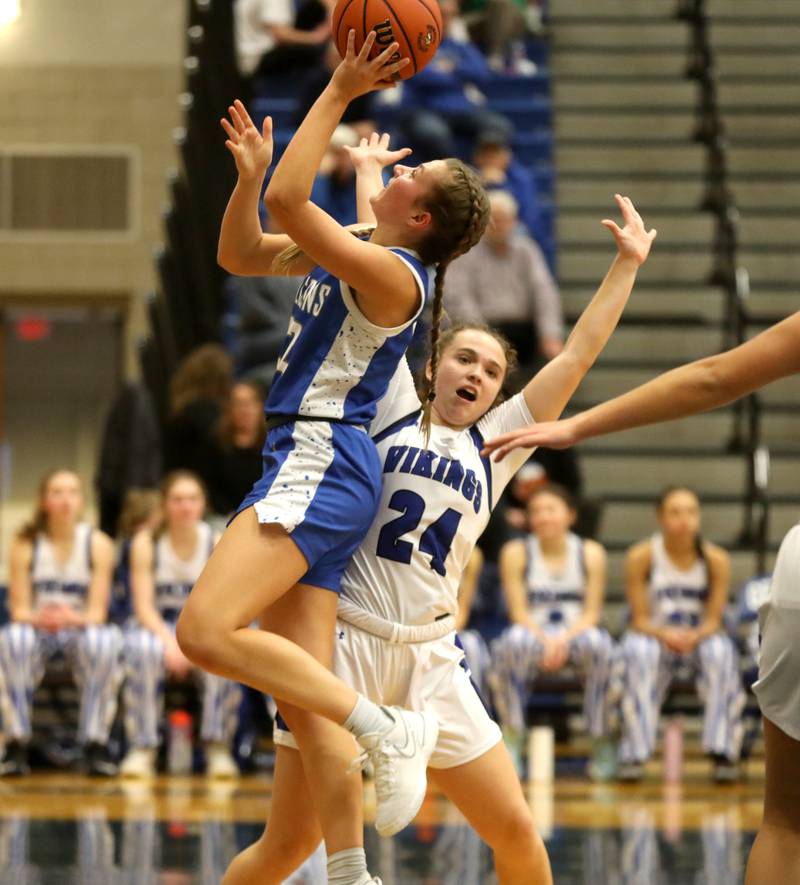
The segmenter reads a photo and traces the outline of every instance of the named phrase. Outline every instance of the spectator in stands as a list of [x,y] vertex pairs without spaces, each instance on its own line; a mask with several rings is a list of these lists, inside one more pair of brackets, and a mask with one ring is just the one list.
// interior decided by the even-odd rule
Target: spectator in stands
[[118,525],[116,560],[113,581],[111,602],[109,610],[109,621],[119,625],[124,625],[133,613],[130,586],[130,549],[133,537],[140,531],[147,529],[153,532],[161,522],[160,492],[153,489],[131,489],[126,494]]
[[470,43],[459,18],[456,0],[443,0],[440,4],[444,23],[444,35],[436,55],[423,70],[404,82],[399,122],[405,142],[411,146],[416,160],[426,162],[441,156],[457,156],[461,153],[455,140],[457,136],[471,140],[467,156],[471,155],[475,140],[481,133],[491,130],[502,132],[509,140],[514,130],[508,119],[486,107],[486,99],[479,89],[491,75],[485,59],[477,48]]
[[542,28],[540,4],[533,0],[463,0],[461,8],[464,20],[471,38],[486,52],[488,63],[492,70],[500,72],[504,71],[521,75],[533,75],[537,69],[535,64],[525,56],[524,37],[528,34],[539,34]]
[[534,240],[517,229],[518,214],[516,200],[504,191],[490,192],[491,220],[483,238],[471,252],[452,263],[445,284],[445,303],[450,314],[457,320],[488,323],[502,331],[518,351],[520,363],[518,377],[528,377],[533,369],[560,353],[563,347],[563,317],[559,292],[542,253]]
[[[332,73],[342,60],[335,45],[331,40],[325,48],[322,63],[313,68],[301,82],[298,90],[295,123],[298,127],[329,81]],[[375,118],[375,109],[376,97],[375,93],[367,93],[352,100],[342,116],[341,122],[355,129],[358,136],[368,138],[374,130],[378,128]]]
[[504,133],[494,130],[489,130],[479,134],[473,160],[474,164],[480,173],[485,186],[489,191],[500,190],[509,192],[516,201],[519,221],[537,242],[545,242],[548,235],[538,209],[536,184],[534,176],[528,169],[514,159],[509,139]]
[[222,419],[208,451],[209,500],[212,512],[227,518],[250,490],[262,472],[262,453],[266,432],[263,404],[264,400],[264,391],[256,382],[240,381],[233,385]]
[[238,69],[243,78],[289,73],[299,70],[306,70],[318,64],[330,37],[329,4],[314,0],[303,0],[296,9],[292,0],[234,0],[234,35]]
[[111,539],[82,520],[84,498],[80,478],[70,470],[60,469],[47,474],[41,481],[37,505],[32,520],[15,536],[10,553],[9,605],[11,622],[0,630],[0,703],[7,748],[0,770],[4,775],[29,773],[28,748],[32,735],[32,699],[35,688],[42,681],[47,663],[64,657],[80,689],[81,697],[78,739],[83,748],[86,772],[109,777],[117,772],[109,753],[108,741],[123,672],[121,664],[122,640],[120,629],[107,623],[114,551]]
[[551,484],[534,491],[528,502],[528,535],[524,539],[509,541],[500,552],[500,577],[512,624],[491,646],[492,662],[489,679],[507,744],[518,763],[525,743],[525,710],[529,695],[539,672],[560,672],[569,662],[578,666],[585,680],[584,711],[588,731],[598,745],[606,745],[612,722],[612,695],[620,685],[614,678],[615,646],[608,632],[599,626],[606,583],[606,552],[598,542],[582,539],[570,531],[577,512],[568,491]]
[[722,617],[729,593],[730,558],[724,549],[702,539],[700,532],[700,503],[696,494],[685,486],[667,488],[656,503],[660,531],[630,548],[626,560],[626,592],[631,613],[631,627],[621,641],[626,671],[622,703],[623,734],[620,749],[620,776],[627,781],[641,779],[643,766],[655,749],[659,711],[672,678],[694,676],[704,705],[703,748],[713,759],[715,780],[728,781],[736,778],[741,736],[741,717],[745,699],[739,672],[739,657],[732,639],[723,631]]
[[358,146],[360,138],[354,128],[341,123],[334,132],[312,188],[311,200],[344,226],[357,223],[356,190],[356,173],[347,148]]
[[163,524],[155,533],[143,529],[134,538],[131,549],[131,582],[135,620],[125,632],[125,656],[126,678],[124,693],[127,732],[130,748],[120,767],[120,774],[129,777],[149,777],[154,774],[163,702],[163,685],[165,674],[181,680],[192,674],[203,687],[203,717],[199,735],[206,746],[207,773],[213,777],[235,777],[238,769],[229,749],[237,726],[240,689],[238,684],[196,669],[181,651],[175,638],[175,623],[219,536],[203,518],[206,496],[200,478],[187,471],[175,471],[167,476],[162,485]]
[[165,467],[169,471],[181,468],[190,470],[205,478],[206,470],[206,454],[210,437],[219,421],[228,398],[233,378],[233,364],[231,358],[220,345],[209,343],[197,348],[188,355],[177,368],[170,382],[170,414],[165,430]]

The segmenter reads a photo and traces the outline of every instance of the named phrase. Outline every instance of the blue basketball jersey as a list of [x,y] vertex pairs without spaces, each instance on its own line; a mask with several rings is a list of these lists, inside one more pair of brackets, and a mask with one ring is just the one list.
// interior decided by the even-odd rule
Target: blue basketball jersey
[[375,414],[377,401],[383,396],[393,375],[413,336],[415,323],[424,306],[435,269],[424,265],[412,250],[395,247],[390,250],[409,266],[416,281],[421,297],[415,316],[401,326],[387,329],[374,325],[361,313],[347,284],[318,266],[303,280],[296,296],[283,349],[265,407],[269,415],[298,415],[339,420],[349,423],[368,426]]

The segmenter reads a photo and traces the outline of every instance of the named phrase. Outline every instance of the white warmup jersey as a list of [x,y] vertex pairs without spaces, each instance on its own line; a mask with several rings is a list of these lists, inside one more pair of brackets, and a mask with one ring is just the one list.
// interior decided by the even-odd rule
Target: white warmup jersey
[[702,621],[709,592],[709,570],[705,559],[700,553],[692,567],[686,570],[679,569],[670,558],[665,548],[661,533],[656,533],[651,539],[651,563],[649,583],[649,591],[652,621],[659,627],[669,624],[695,627]]
[[560,572],[552,571],[547,565],[537,537],[533,535],[528,537],[525,542],[527,559],[525,574],[529,612],[530,617],[541,627],[570,627],[580,616],[584,608],[585,585],[585,565],[582,539],[570,532],[567,538],[567,551],[564,569]]
[[62,564],[58,561],[53,545],[45,533],[38,533],[34,541],[30,574],[34,604],[38,608],[51,604],[66,604],[78,611],[82,611],[86,606],[92,573],[91,548],[92,527],[87,522],[76,525],[72,549],[68,561]]
[[800,741],[800,632],[800,526],[794,526],[786,535],[779,550],[769,591],[759,610],[761,641],[758,681],[753,685],[762,713],[795,741]]
[[519,466],[530,456],[530,450],[515,451],[498,465],[479,455],[484,440],[533,422],[521,393],[489,412],[474,427],[459,430],[433,425],[427,447],[420,425],[420,405],[406,361],[402,361],[370,429],[382,463],[383,485],[377,517],[346,570],[342,582],[342,593],[359,607],[396,624],[419,625],[456,612],[459,583],[473,549],[485,528],[496,500]]
[[181,559],[176,553],[171,545],[168,532],[164,532],[156,541],[154,555],[155,604],[161,616],[168,620],[176,619],[183,607],[187,598],[211,554],[214,544],[214,531],[208,523],[200,522],[197,527],[197,542],[192,556],[188,559]]

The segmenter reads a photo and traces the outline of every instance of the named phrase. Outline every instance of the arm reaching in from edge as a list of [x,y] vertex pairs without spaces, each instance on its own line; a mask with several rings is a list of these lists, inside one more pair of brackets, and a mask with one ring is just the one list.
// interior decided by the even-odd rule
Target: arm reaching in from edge
[[800,372],[800,311],[737,347],[674,369],[622,395],[563,421],[538,424],[517,430],[488,441],[481,454],[492,454],[497,462],[515,449],[542,446],[550,448],[567,448],[586,439],[636,427],[663,422],[692,415],[725,405],[773,381]]

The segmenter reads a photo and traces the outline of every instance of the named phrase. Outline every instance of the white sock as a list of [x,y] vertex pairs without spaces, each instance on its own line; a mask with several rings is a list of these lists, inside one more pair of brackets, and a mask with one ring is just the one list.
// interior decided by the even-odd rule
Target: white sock
[[366,863],[365,852],[363,848],[353,848],[340,851],[328,857],[327,865],[328,885],[365,885],[374,881],[368,872]]
[[389,731],[394,726],[394,718],[382,708],[359,694],[355,706],[343,724],[344,727],[358,738],[370,734],[381,734]]

